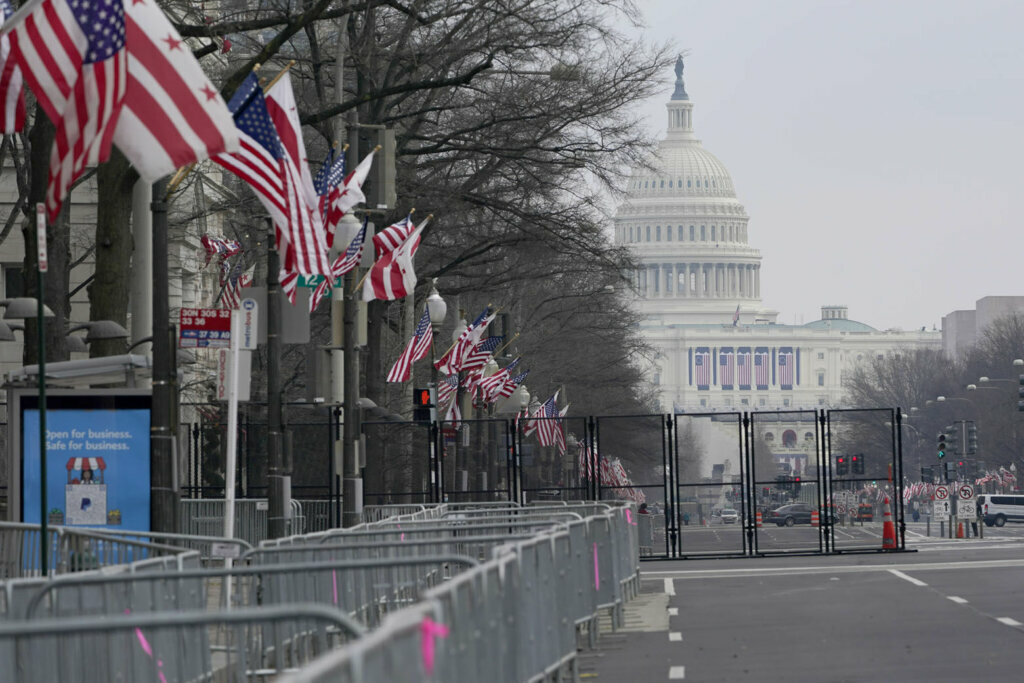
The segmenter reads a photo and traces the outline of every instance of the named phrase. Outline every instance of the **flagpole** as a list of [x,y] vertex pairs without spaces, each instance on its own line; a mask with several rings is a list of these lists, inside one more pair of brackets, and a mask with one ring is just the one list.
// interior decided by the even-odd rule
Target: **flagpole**
[[177,531],[178,492],[174,489],[175,470],[172,423],[172,403],[176,398],[173,392],[170,357],[172,352],[169,320],[168,223],[166,198],[167,194],[167,181],[165,177],[153,183],[151,204],[152,224],[152,274],[153,278],[152,299],[152,388],[150,442],[151,484],[151,528],[155,531],[173,533]]
[[491,354],[496,357],[506,348],[520,336],[518,332],[510,339],[498,349]]

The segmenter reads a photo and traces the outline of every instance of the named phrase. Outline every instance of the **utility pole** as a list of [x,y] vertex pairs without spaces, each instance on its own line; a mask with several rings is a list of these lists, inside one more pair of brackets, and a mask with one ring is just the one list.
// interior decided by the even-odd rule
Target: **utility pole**
[[269,538],[281,538],[289,534],[290,490],[290,478],[285,470],[280,371],[281,339],[281,306],[279,278],[280,266],[276,243],[275,228],[272,221],[268,220],[267,289],[267,347],[268,361],[267,365],[268,457],[269,461],[268,474],[269,499],[268,534]]
[[[342,447],[342,526],[347,528],[362,523],[362,486],[356,442],[359,431],[358,399],[359,395],[359,372],[357,360],[356,341],[357,303],[352,290],[356,283],[356,276],[359,269],[355,267],[344,276],[340,297],[342,302],[343,392],[344,423]],[[348,130],[350,168],[359,162],[359,139],[355,109],[350,114]]]
[[150,451],[151,473],[151,526],[154,531],[172,533],[177,531],[178,492],[174,489],[175,471],[172,424],[172,403],[177,400],[171,375],[170,355],[172,351],[170,340],[168,290],[169,283],[168,258],[167,178],[156,181],[153,185],[151,206],[153,235],[152,268],[153,279],[152,300],[152,351],[153,355]]

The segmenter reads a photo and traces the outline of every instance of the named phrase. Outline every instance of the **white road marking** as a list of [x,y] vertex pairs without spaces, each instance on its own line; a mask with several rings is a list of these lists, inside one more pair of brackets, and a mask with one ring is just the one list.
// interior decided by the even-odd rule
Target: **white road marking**
[[685,666],[671,666],[669,674],[669,680],[679,680],[685,678]]
[[959,604],[964,604],[968,602],[967,600],[961,597],[955,596],[947,596],[949,600]]
[[1008,626],[1022,626],[1021,622],[1018,621],[1012,618],[1006,617],[1001,617],[996,620]]
[[681,632],[669,632],[669,639],[671,643],[675,641],[682,642],[682,636]]
[[[860,573],[876,571],[888,571],[894,567],[890,565],[861,565],[846,567],[813,566],[793,567],[768,567],[702,570],[669,570],[645,572],[645,578],[653,580],[671,577],[681,579],[733,578],[758,576]],[[969,562],[904,563],[899,566],[909,571],[948,570],[975,570],[979,569],[1024,567],[1024,559],[1006,559]]]
[[908,575],[898,570],[894,569],[889,569],[890,573],[897,577],[905,580],[917,586],[927,586],[928,584],[915,578]]
[[678,616],[678,608],[674,607],[669,607],[668,610],[669,616]]
[[676,595],[674,587],[674,582],[672,578],[664,578],[664,591],[667,595],[672,596]]

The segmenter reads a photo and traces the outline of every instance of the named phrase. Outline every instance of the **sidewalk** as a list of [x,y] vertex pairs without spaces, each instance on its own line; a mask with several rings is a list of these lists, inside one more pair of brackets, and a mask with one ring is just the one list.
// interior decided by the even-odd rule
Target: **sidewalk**
[[640,595],[625,605],[623,626],[613,632],[609,616],[605,615],[600,618],[600,635],[596,650],[582,649],[578,655],[581,681],[603,681],[621,683],[640,683],[683,678],[683,669],[671,662],[671,651],[666,646],[670,640],[669,629],[670,621],[669,597],[664,591],[664,581],[651,579],[641,581]]

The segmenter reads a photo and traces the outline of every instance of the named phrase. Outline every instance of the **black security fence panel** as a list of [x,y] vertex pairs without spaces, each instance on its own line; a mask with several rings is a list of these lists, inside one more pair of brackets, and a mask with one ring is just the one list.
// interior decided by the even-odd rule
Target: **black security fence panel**
[[670,550],[675,557],[718,555],[740,555],[747,552],[748,539],[745,532],[750,517],[744,489],[748,469],[744,457],[744,425],[741,413],[675,414],[670,424],[672,506],[668,517]]
[[511,420],[485,418],[440,423],[440,482],[441,500],[445,502],[514,501],[513,447]]
[[828,499],[836,520],[832,530],[833,549],[837,552],[880,548],[904,549],[904,488],[895,409],[864,409],[860,410],[829,410],[826,415],[828,453],[827,464],[831,475]]
[[519,500],[523,503],[566,501],[592,499],[592,490],[586,471],[587,461],[580,462],[581,450],[592,448],[588,419],[580,417],[540,418],[520,419],[515,427],[517,456],[515,460],[519,486]]
[[361,443],[364,447],[363,479],[364,503],[371,505],[400,504],[422,504],[432,502],[435,498],[436,471],[432,465],[432,441],[435,431],[430,422],[363,422]]
[[751,496],[756,531],[752,552],[760,554],[821,552],[826,550],[827,528],[822,525],[824,479],[828,476],[821,466],[822,438],[819,413],[815,411],[750,412],[748,434]]

